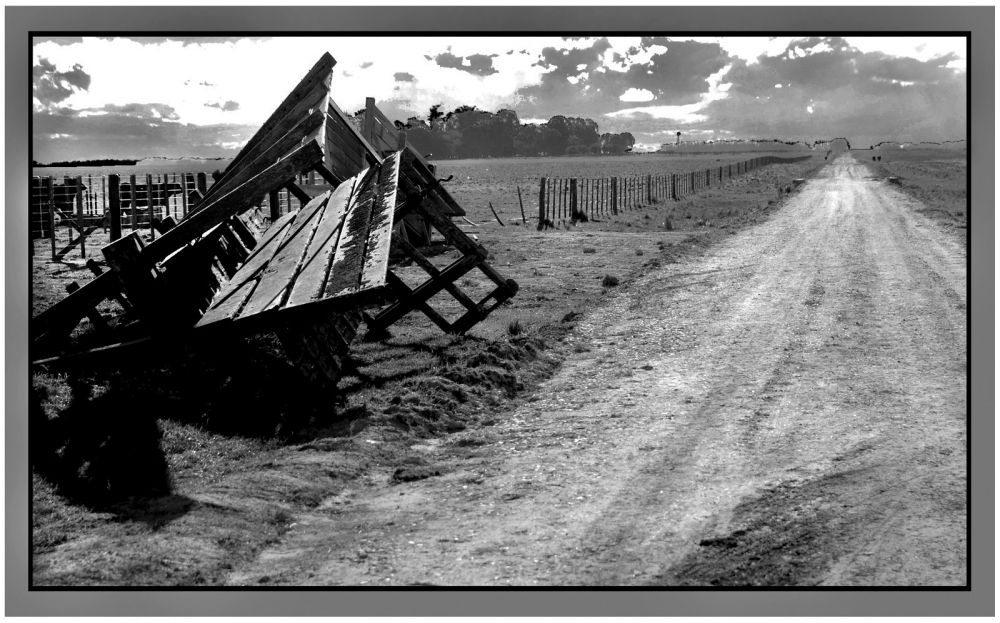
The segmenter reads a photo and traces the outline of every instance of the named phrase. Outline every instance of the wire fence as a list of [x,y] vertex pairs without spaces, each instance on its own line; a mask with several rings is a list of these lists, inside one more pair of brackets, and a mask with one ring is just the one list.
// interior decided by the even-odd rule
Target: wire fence
[[743,175],[755,169],[775,163],[792,163],[807,159],[812,156],[785,158],[775,156],[762,156],[739,162],[686,173],[592,179],[570,178],[541,178],[539,185],[539,230],[552,225],[559,221],[591,219],[602,215],[617,214],[622,210],[634,210],[661,200],[676,200],[697,193],[706,188],[719,185],[731,178]]

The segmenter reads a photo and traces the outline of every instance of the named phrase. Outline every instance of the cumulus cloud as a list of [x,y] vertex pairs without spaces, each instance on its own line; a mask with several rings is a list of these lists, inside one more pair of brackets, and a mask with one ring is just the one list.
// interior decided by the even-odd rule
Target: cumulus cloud
[[654,99],[654,94],[648,90],[644,89],[630,88],[618,98],[622,101],[633,102],[645,102]]
[[78,64],[74,65],[70,71],[63,72],[57,71],[56,65],[41,57],[33,68],[33,96],[45,107],[65,100],[76,92],[89,90],[91,82],[91,76]]
[[393,74],[393,79],[397,82],[415,82],[415,77],[411,74],[407,72],[397,72]]
[[497,54],[488,55],[480,54],[473,54],[465,57],[457,56],[449,52],[445,52],[437,55],[434,59],[437,64],[442,67],[456,69],[480,76],[488,76],[498,73],[498,70],[493,67],[493,58],[497,58]]
[[239,109],[239,105],[236,101],[228,100],[224,104],[214,103],[208,103],[204,104],[206,107],[217,108],[225,112],[229,112],[234,111]]

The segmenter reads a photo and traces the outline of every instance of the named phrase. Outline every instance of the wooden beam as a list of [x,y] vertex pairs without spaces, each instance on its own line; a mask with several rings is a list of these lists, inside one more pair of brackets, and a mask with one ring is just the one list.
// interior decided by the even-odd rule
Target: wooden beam
[[247,160],[247,166],[226,176],[210,188],[205,197],[191,213],[196,213],[211,205],[211,200],[242,185],[283,157],[298,146],[308,137],[322,128],[326,117],[322,110],[316,110],[302,118],[282,136],[277,138],[273,143],[262,145],[262,152],[251,155],[253,160]]
[[439,292],[444,289],[446,284],[455,281],[474,268],[481,259],[474,256],[467,255],[460,258],[447,267],[437,276],[422,284],[414,290],[408,299],[398,300],[373,318],[373,331],[383,330],[417,307],[419,303],[427,301]]
[[287,158],[273,165],[242,185],[224,195],[206,202],[205,208],[190,215],[169,232],[143,250],[143,260],[152,263],[161,260],[193,239],[234,215],[241,213],[257,204],[261,198],[275,188],[282,186],[297,172],[315,165],[322,157],[322,149],[316,142],[310,142],[298,149]]
[[118,291],[118,282],[110,271],[95,278],[76,291],[70,294],[33,318],[29,324],[29,334],[32,340],[37,340],[55,328],[73,323],[69,328],[70,332],[88,310]]
[[313,198],[293,182],[290,182],[283,187],[287,190],[299,200],[303,206],[309,203]]
[[336,64],[336,60],[328,53],[324,53],[304,77],[286,97],[232,161],[227,168],[226,172],[236,169],[245,158],[300,101],[313,91],[316,86],[332,80],[332,71]]

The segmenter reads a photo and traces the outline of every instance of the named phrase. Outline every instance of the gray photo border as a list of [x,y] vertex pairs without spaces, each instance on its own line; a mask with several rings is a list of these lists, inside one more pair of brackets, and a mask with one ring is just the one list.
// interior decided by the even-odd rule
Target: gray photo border
[[[652,615],[939,616],[994,615],[994,357],[994,324],[995,18],[995,7],[581,7],[205,7],[6,7],[6,205],[6,316],[6,615],[124,615],[277,616],[281,615],[392,616],[422,615],[503,616],[526,615],[629,616]],[[972,525],[971,591],[631,591],[627,590],[517,591],[178,591],[28,591],[28,535],[27,390],[28,258],[27,211],[15,209],[27,202],[30,89],[29,30],[69,32],[266,32],[271,34],[312,32],[516,32],[531,33],[698,32],[702,34],[765,34],[826,33],[971,32],[970,74],[971,166],[970,254],[971,366]]]

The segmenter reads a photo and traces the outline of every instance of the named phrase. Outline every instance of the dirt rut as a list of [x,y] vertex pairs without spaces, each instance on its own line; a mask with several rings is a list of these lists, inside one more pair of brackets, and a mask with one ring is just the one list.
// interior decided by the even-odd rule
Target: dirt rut
[[824,169],[765,223],[731,237],[703,257],[656,271],[583,319],[573,337],[575,353],[538,392],[484,433],[465,433],[413,446],[431,477],[412,482],[394,482],[388,472],[365,488],[344,492],[299,518],[280,544],[229,577],[231,584],[356,585],[957,585],[966,584],[966,278],[964,249],[907,206],[911,200],[881,181],[869,179],[866,168],[845,155]]

